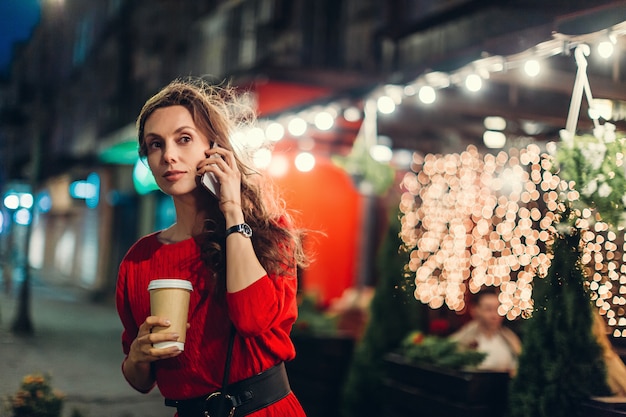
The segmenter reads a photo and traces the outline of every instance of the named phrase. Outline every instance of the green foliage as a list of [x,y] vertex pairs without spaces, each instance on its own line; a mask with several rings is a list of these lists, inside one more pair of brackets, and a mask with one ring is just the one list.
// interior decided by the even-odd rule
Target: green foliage
[[393,168],[389,164],[379,162],[372,158],[369,147],[363,137],[360,134],[355,140],[351,151],[346,157],[334,155],[331,160],[338,166],[342,168],[349,174],[350,174],[357,184],[363,182],[370,184],[375,194],[380,195],[385,193],[393,183],[395,173]]
[[554,169],[562,180],[575,181],[575,189],[580,193],[579,200],[571,202],[574,208],[587,208],[596,209],[606,223],[615,227],[626,225],[626,173],[624,164],[626,156],[626,139],[623,134],[606,133],[604,139],[598,139],[592,135],[576,136],[571,143],[567,141],[561,142],[556,149]]
[[448,338],[444,338],[431,335],[425,335],[420,331],[411,331],[401,343],[401,352],[405,358],[412,362],[419,364],[425,364],[443,367],[457,370],[471,368],[475,367],[483,361],[486,355],[484,352],[479,352],[475,350],[461,348],[457,342]]
[[404,267],[408,260],[408,253],[398,251],[402,243],[399,237],[400,225],[398,213],[394,213],[384,241],[379,251],[377,260],[378,280],[375,294],[371,303],[369,320],[363,338],[356,347],[344,389],[341,412],[344,417],[357,417],[380,416],[382,407],[381,391],[383,372],[383,355],[397,348],[409,330],[419,328],[426,307],[413,298],[414,284],[405,276]]
[[13,396],[8,396],[8,403],[13,417],[60,417],[64,399],[64,395],[51,387],[49,375],[28,375],[23,378],[20,388]]
[[315,297],[311,295],[304,295],[299,303],[298,312],[298,317],[293,327],[292,332],[293,335],[306,334],[311,334],[324,335],[337,333],[337,318],[329,315],[320,309],[317,305]]
[[561,233],[555,237],[553,248],[554,258],[545,278],[536,277],[534,281],[534,309],[532,317],[525,322],[523,349],[519,362],[518,374],[512,382],[509,398],[509,417],[570,417],[581,416],[581,402],[593,395],[608,395],[609,391],[606,382],[606,373],[599,346],[592,333],[592,304],[584,283],[585,279],[580,263],[579,232],[575,228],[571,235]]

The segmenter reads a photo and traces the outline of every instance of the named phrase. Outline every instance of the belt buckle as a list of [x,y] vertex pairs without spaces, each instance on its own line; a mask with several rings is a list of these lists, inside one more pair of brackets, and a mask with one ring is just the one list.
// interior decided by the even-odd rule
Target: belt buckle
[[[206,397],[205,401],[205,408],[204,413],[205,417],[233,417],[235,412],[235,406],[233,402],[233,398],[228,394],[222,394],[219,390]],[[208,410],[208,406],[211,400],[214,400],[220,397],[221,395],[224,400],[228,401],[230,406],[230,410],[227,415],[222,416],[218,415],[219,416],[211,416]]]

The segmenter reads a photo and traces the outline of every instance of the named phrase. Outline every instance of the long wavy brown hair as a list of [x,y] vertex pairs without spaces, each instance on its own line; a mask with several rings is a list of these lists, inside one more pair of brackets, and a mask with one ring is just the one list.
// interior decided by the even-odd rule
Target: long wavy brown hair
[[[233,148],[229,137],[238,126],[252,124],[256,118],[254,112],[233,87],[213,84],[199,78],[175,79],[146,102],[137,119],[137,124],[140,156],[144,157],[148,154],[144,136],[144,129],[146,121],[156,109],[177,105],[184,106],[190,113],[196,125],[209,139],[221,147],[233,151],[241,175],[241,203],[244,217],[253,230],[252,242],[260,262],[270,275],[284,273],[286,268],[307,266],[307,258],[303,250],[302,239],[304,231],[295,227],[282,199],[270,182],[243,160],[243,156]],[[207,212],[203,235],[199,237],[203,261],[216,276],[218,293],[225,291],[225,220],[217,199],[208,199],[207,207],[202,208]]]

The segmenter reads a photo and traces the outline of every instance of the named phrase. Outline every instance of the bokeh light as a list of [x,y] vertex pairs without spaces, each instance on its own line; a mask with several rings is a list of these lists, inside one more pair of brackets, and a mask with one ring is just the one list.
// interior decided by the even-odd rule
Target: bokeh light
[[[500,288],[500,314],[512,320],[532,312],[532,280],[544,278],[553,258],[549,248],[554,235],[559,230],[559,214],[565,210],[565,202],[576,203],[580,196],[573,183],[564,181],[552,172],[552,157],[544,153],[534,144],[523,149],[481,156],[473,145],[461,154],[414,156],[413,171],[404,176],[402,186],[404,190],[400,204],[402,226],[401,237],[411,256],[407,266],[416,281],[415,297],[434,309],[447,305],[452,311],[464,310],[467,290],[474,293],[486,285]],[[576,227],[581,230],[581,263],[587,279],[592,300],[616,337],[626,337],[626,242],[624,231],[614,232],[593,209],[575,207]]]
[[535,275],[545,276],[551,258],[544,249],[555,230],[555,215],[545,211],[546,206],[559,196],[556,192],[545,199],[540,191],[544,182],[546,190],[555,191],[560,184],[555,176],[546,176],[539,147],[532,145],[524,149],[482,156],[473,145],[461,154],[439,155],[427,155],[415,171],[404,176],[403,186],[406,190],[401,199],[403,242],[411,252],[408,268],[414,275],[416,288],[414,297],[436,309],[444,304],[456,312],[465,309],[465,291],[477,292],[482,286],[500,287],[501,314],[513,319],[532,309],[532,280]]

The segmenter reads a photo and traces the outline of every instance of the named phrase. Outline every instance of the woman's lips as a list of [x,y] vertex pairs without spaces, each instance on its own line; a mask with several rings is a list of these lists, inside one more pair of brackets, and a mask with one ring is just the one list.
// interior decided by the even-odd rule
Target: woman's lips
[[183,171],[168,171],[163,174],[163,178],[167,180],[168,181],[173,182],[177,181],[182,178],[185,174],[185,172]]

